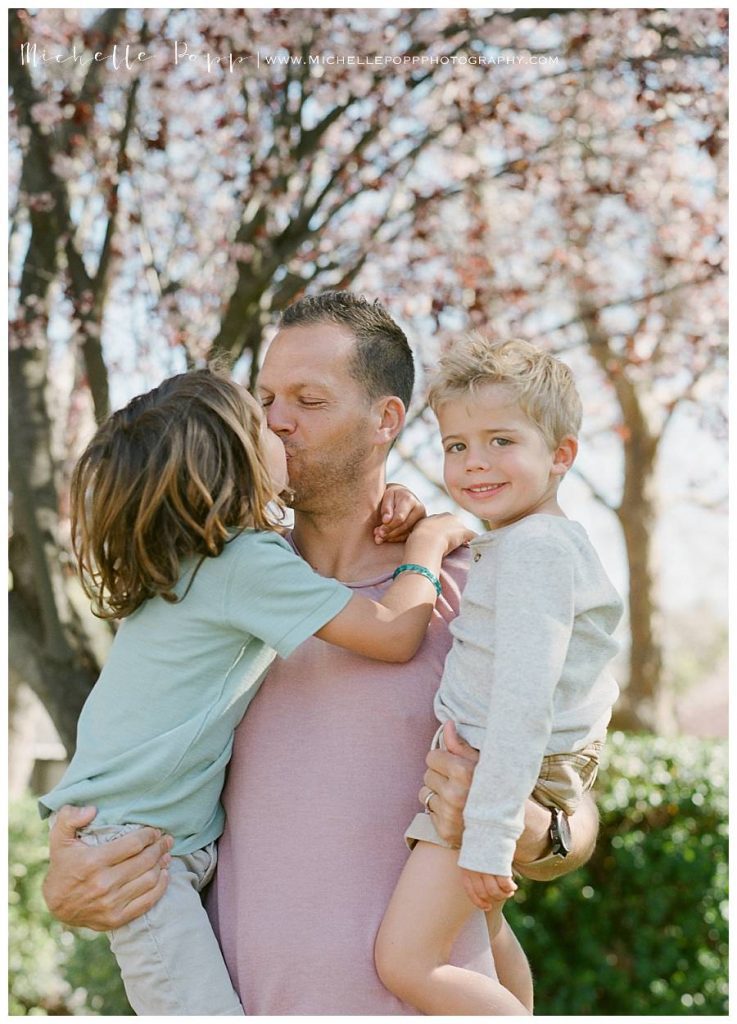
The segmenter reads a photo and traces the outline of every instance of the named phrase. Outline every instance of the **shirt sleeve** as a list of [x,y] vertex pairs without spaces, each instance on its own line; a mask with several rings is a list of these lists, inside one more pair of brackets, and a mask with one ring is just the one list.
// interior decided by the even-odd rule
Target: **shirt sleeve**
[[351,590],[336,580],[320,576],[274,531],[255,531],[237,538],[242,540],[227,579],[223,600],[223,619],[230,627],[257,637],[276,650],[285,659],[302,643],[320,629],[345,608],[353,595]]
[[552,727],[553,694],[563,672],[574,621],[574,566],[569,552],[552,538],[528,535],[520,543],[500,544],[489,612],[489,633],[481,642],[487,644],[488,663],[493,674],[485,738],[465,809],[465,829],[459,865],[471,870],[509,876],[516,842],[524,827],[524,804],[536,783]]

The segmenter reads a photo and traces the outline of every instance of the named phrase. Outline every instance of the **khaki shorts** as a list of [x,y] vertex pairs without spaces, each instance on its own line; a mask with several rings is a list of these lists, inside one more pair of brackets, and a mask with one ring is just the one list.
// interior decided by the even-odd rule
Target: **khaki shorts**
[[[596,778],[603,742],[597,741],[577,752],[553,754],[544,757],[537,782],[531,794],[532,798],[544,806],[552,808],[557,807],[567,815],[572,815],[577,808],[584,793],[591,789]],[[417,814],[405,833],[405,841],[411,850],[419,840],[449,848],[453,848],[437,834],[431,814],[426,811]],[[433,738],[431,749],[446,749],[442,725]],[[546,855],[536,864],[549,859],[550,855]]]

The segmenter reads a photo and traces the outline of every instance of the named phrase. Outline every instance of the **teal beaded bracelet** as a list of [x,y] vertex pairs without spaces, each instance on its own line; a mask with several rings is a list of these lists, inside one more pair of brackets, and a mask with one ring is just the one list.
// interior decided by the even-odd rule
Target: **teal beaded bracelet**
[[441,585],[438,577],[427,568],[417,564],[409,563],[401,565],[393,572],[392,579],[396,579],[402,572],[408,571],[417,573],[425,577],[434,585],[438,597],[441,593]]

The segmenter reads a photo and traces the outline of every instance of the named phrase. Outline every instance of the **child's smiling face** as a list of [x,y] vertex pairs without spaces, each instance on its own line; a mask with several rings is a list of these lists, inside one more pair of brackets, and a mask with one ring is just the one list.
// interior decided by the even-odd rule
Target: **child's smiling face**
[[559,482],[576,457],[576,441],[573,437],[564,439],[558,447],[551,450],[540,430],[515,400],[513,390],[502,385],[486,384],[470,393],[442,402],[437,412],[444,452],[444,477],[449,493],[460,506],[496,528],[507,525],[533,513],[561,514],[556,495]]

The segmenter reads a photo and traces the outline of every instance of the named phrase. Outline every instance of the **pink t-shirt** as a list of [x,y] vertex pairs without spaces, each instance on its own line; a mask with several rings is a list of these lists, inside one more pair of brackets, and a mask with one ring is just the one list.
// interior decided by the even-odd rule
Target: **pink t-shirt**
[[[426,638],[417,656],[407,665],[391,665],[362,658],[311,637],[285,661],[277,659],[237,731],[223,800],[228,820],[219,844],[219,864],[208,907],[233,981],[248,1015],[393,1015],[417,1013],[385,990],[374,971],[373,947],[380,922],[408,853],[402,835],[417,810],[426,754],[437,725],[432,708],[451,638],[446,624],[457,614],[469,556],[465,550],[445,559],[442,592]],[[493,970],[484,918],[478,911],[455,946],[453,962],[491,975]],[[391,581],[387,575],[349,585],[371,597],[379,597]]]

